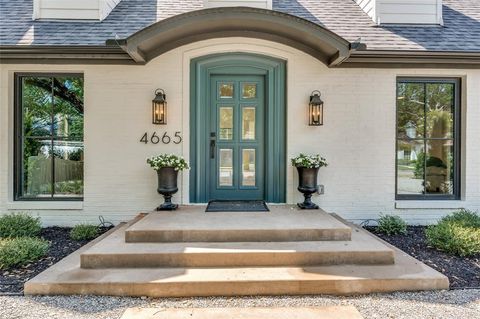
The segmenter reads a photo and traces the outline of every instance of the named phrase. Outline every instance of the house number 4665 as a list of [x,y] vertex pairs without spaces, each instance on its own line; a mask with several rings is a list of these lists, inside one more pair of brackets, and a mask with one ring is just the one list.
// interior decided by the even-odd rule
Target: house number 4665
[[175,144],[179,144],[182,142],[182,138],[180,134],[181,133],[180,131],[176,131],[172,137],[165,132],[164,132],[162,136],[157,135],[157,133],[155,132],[149,136],[148,132],[145,132],[142,137],[141,136],[140,142],[147,144],[149,143],[149,142],[153,144],[157,144],[161,142],[164,144],[170,144],[168,143],[172,142]]

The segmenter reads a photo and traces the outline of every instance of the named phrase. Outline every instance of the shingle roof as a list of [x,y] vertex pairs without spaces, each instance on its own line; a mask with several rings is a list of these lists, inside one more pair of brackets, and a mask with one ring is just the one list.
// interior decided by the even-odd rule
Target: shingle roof
[[[480,52],[480,0],[443,0],[443,12],[444,26],[376,26],[370,18],[351,0],[273,0],[273,9],[301,17],[323,26],[350,41],[361,40],[369,50],[417,50],[440,51],[471,51]],[[182,13],[203,8],[203,0],[122,0],[104,21],[32,21],[33,6],[31,0],[0,0],[0,45],[104,45],[107,39],[124,38],[160,20]]]

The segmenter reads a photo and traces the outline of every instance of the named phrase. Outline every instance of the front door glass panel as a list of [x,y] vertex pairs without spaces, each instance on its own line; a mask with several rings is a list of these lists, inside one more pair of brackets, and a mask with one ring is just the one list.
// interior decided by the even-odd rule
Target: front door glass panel
[[233,150],[231,149],[220,149],[219,152],[219,186],[232,186],[233,184]]
[[233,98],[234,94],[234,84],[232,83],[220,83],[219,85],[219,89],[218,91],[220,99],[228,99]]
[[254,140],[255,138],[255,107],[243,107],[242,110],[242,139],[245,140]]
[[255,98],[257,94],[257,85],[254,83],[243,83],[242,86],[242,98],[247,99]]
[[255,149],[243,149],[242,152],[242,185],[245,186],[255,186],[255,165],[256,161],[255,156]]
[[222,106],[219,110],[219,139],[226,140],[232,140],[233,138],[233,107],[228,107]]

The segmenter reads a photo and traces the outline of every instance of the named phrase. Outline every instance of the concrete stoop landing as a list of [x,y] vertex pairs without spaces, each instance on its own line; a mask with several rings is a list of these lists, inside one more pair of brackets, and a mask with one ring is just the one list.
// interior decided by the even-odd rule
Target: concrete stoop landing
[[205,213],[205,206],[183,206],[180,211],[164,212],[150,215],[129,227],[125,233],[125,241],[130,242],[262,242],[269,241],[274,242],[346,240],[351,240],[351,228],[322,211],[299,211],[290,206],[270,206],[270,212],[211,212]]
[[174,212],[154,212],[118,226],[54,265],[25,284],[25,294],[86,294],[128,296],[174,297],[190,296],[331,294],[340,295],[380,292],[445,289],[449,287],[448,279],[443,275],[358,227],[322,211],[301,211],[289,206],[270,206],[271,212],[217,212],[205,213],[203,206],[185,206]]

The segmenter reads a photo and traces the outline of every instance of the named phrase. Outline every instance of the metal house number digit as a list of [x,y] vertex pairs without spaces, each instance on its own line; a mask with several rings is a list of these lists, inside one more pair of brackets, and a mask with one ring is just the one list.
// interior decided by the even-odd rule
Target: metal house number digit
[[141,136],[140,142],[147,144],[148,142],[147,132],[146,131],[142,137]]
[[[150,139],[153,144],[158,144],[160,142],[160,138],[156,135],[156,132],[154,132],[151,137],[151,139]],[[163,139],[162,140],[163,142]]]
[[165,132],[162,137],[162,142],[165,144],[169,144],[171,140],[170,136],[167,135],[167,132]]
[[173,137],[173,138],[169,136],[167,132],[164,132],[162,136],[157,135],[157,132],[153,132],[149,139],[149,133],[147,132],[144,133],[139,141],[140,142],[146,144],[150,143],[155,144],[161,143],[160,142],[160,141],[164,144],[169,144],[173,141],[174,144],[180,144],[182,141],[181,133],[180,131],[176,131]]
[[180,144],[182,141],[182,139],[180,135],[180,131],[176,131],[174,137],[178,140],[173,142],[176,144]]

